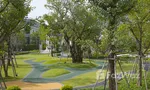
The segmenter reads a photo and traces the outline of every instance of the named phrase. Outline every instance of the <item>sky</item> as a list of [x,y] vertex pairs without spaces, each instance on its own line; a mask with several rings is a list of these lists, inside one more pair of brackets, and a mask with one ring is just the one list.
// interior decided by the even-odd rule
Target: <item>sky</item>
[[31,5],[32,7],[36,7],[28,14],[29,19],[30,18],[36,19],[35,18],[43,15],[47,13],[48,13],[48,11],[44,6],[47,2],[47,0],[32,0]]

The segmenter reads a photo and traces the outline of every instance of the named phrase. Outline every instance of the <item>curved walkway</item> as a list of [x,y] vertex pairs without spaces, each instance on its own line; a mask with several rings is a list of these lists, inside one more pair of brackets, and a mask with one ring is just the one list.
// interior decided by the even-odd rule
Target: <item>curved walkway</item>
[[79,69],[65,68],[65,69],[70,71],[72,73],[62,75],[57,77],[49,78],[44,78],[40,76],[46,71],[49,70],[46,66],[42,65],[42,62],[35,62],[32,60],[26,60],[28,61],[24,61],[26,62],[31,65],[32,65],[33,69],[33,70],[22,80],[26,82],[41,83],[55,82],[59,82],[70,79],[71,78],[72,78],[81,74],[93,71],[100,69],[102,65],[101,64],[103,63],[101,62],[96,62],[101,66],[96,67],[97,68],[85,69]]

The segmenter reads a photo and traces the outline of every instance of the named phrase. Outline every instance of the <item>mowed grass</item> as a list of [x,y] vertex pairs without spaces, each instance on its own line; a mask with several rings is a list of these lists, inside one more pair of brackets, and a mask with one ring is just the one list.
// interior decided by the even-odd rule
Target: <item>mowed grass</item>
[[42,77],[47,78],[56,77],[61,75],[70,73],[68,70],[64,69],[51,69],[49,70],[44,73],[43,73]]
[[[99,74],[97,73],[102,71],[99,71],[97,70],[97,71],[90,72],[83,74],[80,75],[72,78],[68,80],[61,82],[65,85],[70,85],[74,87],[79,86],[83,86],[92,84],[96,83],[96,81],[98,77]],[[122,63],[122,67],[124,72],[128,72],[128,71],[132,70],[132,66],[134,66],[132,64],[128,64],[124,63],[123,65]],[[100,78],[99,82],[104,80],[106,73],[106,67],[100,75]],[[116,68],[117,69],[117,73],[121,73],[122,72],[118,64]]]
[[93,68],[97,66],[95,63],[88,63],[90,62],[82,63],[73,63],[69,62],[63,63],[65,62],[62,62],[54,64],[48,67],[51,68],[69,68],[67,67],[71,68],[82,69],[86,69]]
[[[61,82],[65,85],[70,85],[74,87],[78,86],[82,86],[86,85],[93,84],[95,83],[98,77],[98,72],[97,71],[94,71],[90,72],[83,74],[80,75],[72,78],[68,80]],[[100,74],[100,79],[98,80],[99,82],[103,80],[104,80],[106,72],[106,71],[105,69],[101,75]]]
[[63,68],[67,67],[74,68],[92,68],[98,66],[94,63],[90,63],[88,60],[84,59],[84,63],[72,63],[72,62],[71,58],[61,58],[48,56],[48,54],[32,54],[34,55],[30,54],[26,56],[30,57],[35,59],[33,60],[36,62],[43,62],[43,65],[52,65],[48,67],[51,68]]

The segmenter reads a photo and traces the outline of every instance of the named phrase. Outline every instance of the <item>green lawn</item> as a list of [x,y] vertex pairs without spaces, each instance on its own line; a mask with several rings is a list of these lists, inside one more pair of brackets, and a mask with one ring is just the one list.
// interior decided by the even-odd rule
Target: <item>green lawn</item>
[[61,62],[59,63],[54,64],[48,67],[51,68],[67,68],[65,67],[74,68],[83,69],[87,69],[92,68],[98,66],[94,63],[88,63],[88,61],[85,65],[85,63],[78,64],[76,63],[66,62],[68,63]]
[[[70,85],[74,87],[77,86],[82,86],[92,84],[96,82],[97,76],[97,71],[92,71],[94,72],[90,72],[83,74],[80,75],[70,79],[62,82],[64,85]],[[104,71],[102,75],[101,73],[101,79],[99,81],[105,80],[104,79],[105,75],[104,77],[106,71]]]
[[[72,78],[68,80],[61,82],[65,85],[71,85],[75,87],[76,86],[82,86],[92,84],[96,82],[97,74],[96,75],[97,71],[93,71],[95,72],[91,72],[83,74],[80,75]],[[132,69],[132,64],[124,64],[122,65],[123,71],[125,71],[126,72]],[[105,77],[106,73],[106,68],[103,73],[102,72],[101,77],[99,81],[103,81]],[[119,66],[117,64],[117,73],[120,73],[121,71]]]
[[44,73],[43,73],[42,77],[47,78],[56,77],[61,75],[70,73],[68,70],[64,69],[51,69],[49,70]]

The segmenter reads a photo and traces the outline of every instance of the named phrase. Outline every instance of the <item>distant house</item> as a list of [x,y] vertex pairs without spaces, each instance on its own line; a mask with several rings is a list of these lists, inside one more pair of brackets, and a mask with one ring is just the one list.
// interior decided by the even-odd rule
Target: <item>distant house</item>
[[39,42],[40,44],[39,36],[35,33],[39,30],[40,24],[41,23],[39,23],[35,20],[29,18],[25,18],[26,24],[27,25],[25,29],[24,28],[25,34],[25,43],[24,50],[30,50],[39,49]]

